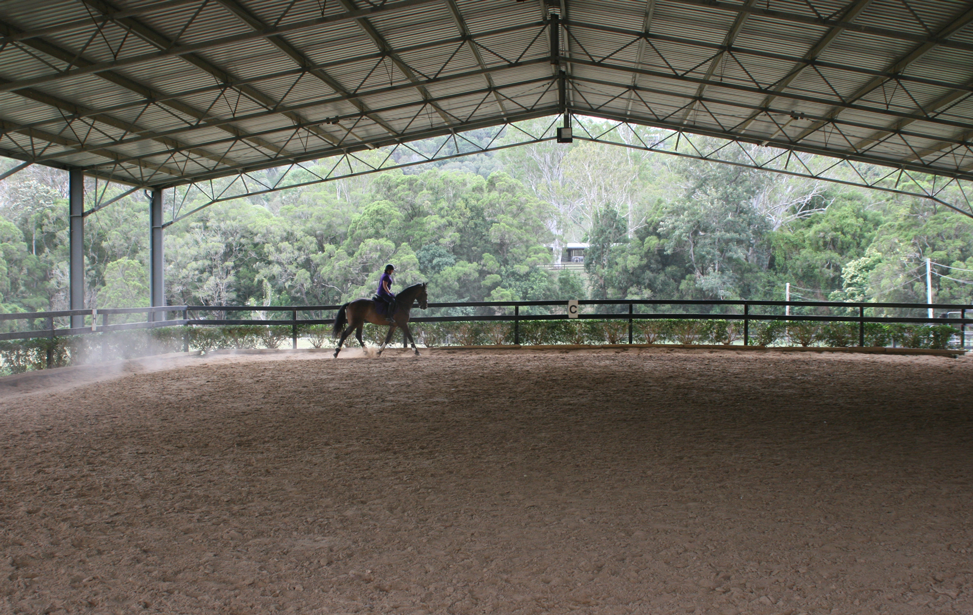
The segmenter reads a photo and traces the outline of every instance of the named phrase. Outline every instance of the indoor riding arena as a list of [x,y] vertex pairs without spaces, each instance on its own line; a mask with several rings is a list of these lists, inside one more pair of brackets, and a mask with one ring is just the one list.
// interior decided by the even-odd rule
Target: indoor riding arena
[[973,608],[973,359],[929,356],[633,348],[574,350],[423,350],[422,357],[396,348],[378,357],[352,349],[335,361],[326,350],[195,356],[103,366],[34,373],[0,380],[0,480],[0,612],[5,613],[741,613],[970,613]]

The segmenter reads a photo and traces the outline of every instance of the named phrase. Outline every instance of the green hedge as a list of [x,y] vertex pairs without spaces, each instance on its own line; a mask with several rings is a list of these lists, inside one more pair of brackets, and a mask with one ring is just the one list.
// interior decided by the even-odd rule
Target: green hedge
[[[0,341],[0,376],[45,368],[133,358],[191,350],[243,349],[288,347],[292,334],[292,325],[238,325],[234,326],[189,326],[99,333],[90,335],[7,341]],[[784,321],[750,321],[749,344],[756,346],[851,347],[859,343],[859,324],[851,322]],[[633,322],[633,342],[646,344],[727,345],[742,342],[743,322],[733,320],[646,319]],[[628,342],[628,320],[566,320],[524,321],[519,322],[520,344],[525,345],[586,345],[623,344]],[[417,344],[431,347],[493,345],[512,345],[514,341],[514,322],[462,322],[412,323],[411,328]],[[960,332],[952,325],[919,325],[896,323],[865,323],[865,346],[925,349],[948,349]],[[333,346],[330,325],[307,325],[299,327],[298,334],[316,348]],[[388,331],[386,327],[366,325],[363,336],[367,344],[380,346]],[[392,341],[393,345],[402,344],[402,333],[397,331]],[[350,346],[357,343],[353,335],[345,343]]]

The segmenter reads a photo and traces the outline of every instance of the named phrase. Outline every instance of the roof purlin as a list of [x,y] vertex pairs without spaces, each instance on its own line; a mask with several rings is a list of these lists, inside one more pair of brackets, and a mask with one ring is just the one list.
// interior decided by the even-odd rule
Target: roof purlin
[[[177,128],[150,136],[133,137],[116,142],[109,145],[128,145],[144,141],[156,137],[169,137],[207,128],[216,128],[225,125],[271,117],[278,114],[275,110],[266,110],[232,118],[219,118],[200,123],[196,125]],[[428,85],[433,85],[466,79],[478,76],[485,71],[477,70],[437,78],[432,81],[424,82]],[[362,92],[358,97],[370,97],[414,88],[413,84],[400,84],[384,88]],[[299,110],[345,101],[348,96],[342,95],[297,105],[292,108]],[[491,73],[505,71],[536,64],[547,63],[548,59],[544,58],[506,66],[497,66],[489,68],[486,72]],[[310,120],[270,130],[265,132],[282,132],[298,127],[320,124],[319,120]],[[519,86],[525,83],[535,83],[549,78],[506,84],[495,89],[499,90]],[[391,107],[395,109],[421,104],[418,100]],[[231,138],[206,142],[207,144],[231,142],[237,140]],[[464,96],[485,91],[479,90],[442,98]],[[104,147],[106,144],[96,144],[92,146]],[[343,117],[349,118],[354,116],[338,116],[339,121]],[[50,159],[39,159],[38,162],[46,162]]]
[[[314,69],[326,70],[330,68],[383,57],[382,53],[373,53],[328,63],[318,64],[311,63],[307,68],[296,68],[234,81],[196,88],[191,90],[163,95],[157,92],[155,97],[139,101],[114,105],[100,111],[93,111],[82,113],[74,113],[65,117],[22,124],[17,127],[24,129],[38,128],[47,124],[61,122],[102,113],[112,113],[138,107],[143,107],[147,104],[158,104],[183,98],[224,90],[228,88],[292,76],[297,76]],[[485,37],[545,26],[543,22],[533,22],[528,24],[488,31],[478,35]],[[419,51],[439,46],[462,43],[463,37],[449,39],[403,48],[403,52]],[[529,66],[533,61],[515,63],[511,66]],[[308,105],[290,105],[288,109],[299,110]],[[506,66],[487,68],[491,71],[506,68]]]
[[83,67],[39,77],[16,81],[0,87],[0,92],[73,78],[77,76],[104,72],[170,57],[195,53],[205,50],[252,40],[258,40],[273,36],[318,28],[323,26],[358,20],[374,14],[386,14],[420,5],[441,2],[441,0],[399,0],[379,7],[358,10],[340,15],[272,28],[264,31],[259,31],[225,37],[188,45],[176,45],[159,52],[154,52],[126,58],[121,58],[108,62],[91,63]]
[[[309,73],[336,92],[348,96],[347,101],[392,135],[397,135],[395,129],[378,115],[373,113],[363,101],[353,95],[335,79],[321,68],[311,68],[312,63],[305,55],[284,39],[282,35],[268,37],[267,41],[279,49]],[[234,0],[216,0],[222,5],[248,25],[255,30],[266,29],[268,26]]]

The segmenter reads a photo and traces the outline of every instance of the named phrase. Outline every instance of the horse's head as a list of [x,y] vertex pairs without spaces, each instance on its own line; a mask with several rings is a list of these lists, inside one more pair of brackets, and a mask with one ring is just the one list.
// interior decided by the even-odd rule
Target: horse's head
[[422,283],[417,296],[416,299],[418,302],[421,309],[427,309],[427,283]]

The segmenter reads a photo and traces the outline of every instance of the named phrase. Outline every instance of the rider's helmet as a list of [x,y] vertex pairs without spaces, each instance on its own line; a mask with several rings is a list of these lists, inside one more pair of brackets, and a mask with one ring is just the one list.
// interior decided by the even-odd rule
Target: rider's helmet
[[387,264],[385,267],[384,271],[387,273],[391,272],[389,271],[394,271],[394,266],[391,264]]

